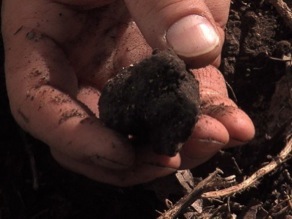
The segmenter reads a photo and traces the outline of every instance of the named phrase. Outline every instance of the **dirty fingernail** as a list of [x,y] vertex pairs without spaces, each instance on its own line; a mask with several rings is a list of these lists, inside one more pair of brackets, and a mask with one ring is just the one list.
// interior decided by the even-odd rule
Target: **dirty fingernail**
[[197,15],[190,15],[183,18],[178,21],[171,26],[168,30],[166,34],[166,39],[168,43],[174,50],[178,55],[186,57],[194,57],[205,54],[212,51],[214,49],[219,45],[219,37],[214,28],[209,21],[205,18],[201,16]]

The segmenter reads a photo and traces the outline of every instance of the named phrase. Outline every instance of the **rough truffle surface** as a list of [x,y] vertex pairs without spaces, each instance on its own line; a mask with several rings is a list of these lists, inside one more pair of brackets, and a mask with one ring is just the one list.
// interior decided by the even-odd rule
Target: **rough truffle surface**
[[188,138],[191,134],[192,129],[197,120],[199,101],[198,83],[191,72],[187,70],[184,62],[177,57],[172,51],[154,51],[152,56],[143,60],[139,63],[124,69],[107,83],[102,92],[99,102],[100,119],[109,127],[125,135],[133,135],[137,144],[152,145],[154,151],[159,154],[164,154],[170,156],[174,156],[180,149],[182,145]]

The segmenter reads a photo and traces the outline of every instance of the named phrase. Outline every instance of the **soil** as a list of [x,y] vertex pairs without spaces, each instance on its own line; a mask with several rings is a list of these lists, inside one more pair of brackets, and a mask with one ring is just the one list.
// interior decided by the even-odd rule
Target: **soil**
[[[276,159],[278,153],[285,145],[286,135],[291,134],[292,108],[291,37],[291,29],[286,25],[285,18],[267,1],[240,0],[232,2],[230,16],[226,31],[226,41],[223,52],[221,69],[231,87],[230,94],[241,108],[247,112],[254,121],[257,131],[255,139],[246,146],[221,152],[209,161],[192,171],[196,180],[207,176],[217,167],[224,171],[223,177],[235,175],[238,183],[269,162]],[[160,215],[156,212],[166,210],[165,199],[175,202],[182,197],[182,189],[174,175],[149,184],[123,189],[97,183],[63,169],[52,159],[47,146],[28,135],[18,128],[11,115],[6,93],[3,69],[3,47],[1,60],[0,88],[1,92],[0,101],[1,132],[0,143],[0,219],[47,218],[155,218]],[[250,188],[229,198],[218,199],[211,201],[199,199],[194,209],[185,209],[192,217],[241,218],[292,218],[292,159],[288,159],[270,173],[266,175]],[[179,217],[185,218],[186,214]],[[288,5],[292,2],[287,0]]]
[[108,82],[102,91],[98,105],[99,105],[100,119],[109,127],[127,136],[131,136],[136,147],[143,146],[152,145],[155,152],[159,154],[164,154],[170,156],[174,156],[180,149],[183,144],[187,140],[191,133],[199,112],[199,90],[198,83],[191,72],[186,70],[185,64],[174,52],[169,50],[165,51],[154,50],[153,55],[137,64],[124,69]]

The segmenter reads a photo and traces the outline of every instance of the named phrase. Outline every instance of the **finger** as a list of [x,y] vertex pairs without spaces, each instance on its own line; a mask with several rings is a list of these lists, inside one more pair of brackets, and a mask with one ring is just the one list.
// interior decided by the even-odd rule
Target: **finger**
[[192,168],[199,165],[207,160],[215,154],[227,144],[229,140],[229,135],[228,131],[222,123],[215,119],[211,117],[206,115],[202,115],[199,119],[195,126],[192,134],[181,150],[182,166],[179,168]]
[[[68,169],[81,174],[91,179],[101,182],[117,186],[124,187],[148,182],[160,177],[168,175],[176,171],[175,166],[167,165],[163,166],[161,163],[157,163],[152,160],[145,160],[145,156],[142,156],[143,160],[137,159],[139,162],[134,164],[132,169],[124,170],[116,170],[100,167],[102,166],[95,166],[91,164],[81,163],[63,154],[56,151],[52,151],[54,158],[64,167]],[[169,160],[165,163],[177,163],[178,157],[179,156],[170,158],[165,157],[164,160]]]
[[202,112],[216,119],[222,123],[227,130],[229,134],[229,139],[228,146],[231,146],[243,144],[249,141],[253,138],[255,133],[255,129],[253,123],[246,113],[239,109],[235,103],[230,99],[228,97],[225,81],[222,75],[216,68],[212,66],[208,66],[208,67],[195,70],[193,72],[198,80],[199,80],[200,86],[201,104]]
[[111,168],[127,168],[133,164],[134,154],[130,145],[122,138],[112,131],[104,127],[87,108],[76,99],[77,89],[77,80],[74,73],[61,49],[57,46],[51,38],[43,33],[23,28],[16,33],[10,31],[11,27],[7,28],[8,23],[3,26],[5,32],[4,37],[6,61],[6,72],[7,86],[12,112],[17,122],[27,131],[47,144],[78,161],[93,162]]
[[224,30],[226,24],[228,19],[230,6],[230,0],[216,1],[218,0],[205,0],[205,3],[209,9],[215,21],[221,28],[218,29],[219,31]]
[[[219,30],[221,25],[217,24],[204,1],[195,0],[168,0],[158,1],[152,0],[148,1],[140,0],[135,1],[125,0],[125,2],[131,14],[138,25],[143,35],[152,48],[172,48],[191,65],[196,67],[203,66],[212,62],[219,56],[224,39],[224,32]],[[226,1],[220,1],[224,6]]]
[[77,95],[77,99],[81,102],[92,112],[93,112],[96,118],[99,118],[98,102],[100,97],[100,91],[98,90],[94,87],[89,85],[84,84],[80,84],[79,87],[79,89]]
[[230,106],[209,106],[204,110],[206,114],[207,114],[215,118],[223,124],[228,131],[230,138],[229,143],[228,141],[227,147],[246,144],[248,142],[254,137],[255,133],[255,129],[253,123],[246,113],[244,112],[240,109],[236,107]]

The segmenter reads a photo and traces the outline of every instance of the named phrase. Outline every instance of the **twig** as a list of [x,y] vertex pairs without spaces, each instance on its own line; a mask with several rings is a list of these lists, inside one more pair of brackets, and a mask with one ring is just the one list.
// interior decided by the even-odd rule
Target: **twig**
[[292,30],[292,12],[288,5],[282,0],[268,0],[269,3],[273,5],[279,14],[283,19],[287,26]]
[[231,85],[226,81],[225,82],[225,83],[227,87],[230,91],[233,97],[235,102],[236,102],[237,104],[238,100],[234,91]]
[[288,157],[292,150],[292,133],[291,135],[287,137],[287,142],[285,146],[276,158],[272,161],[263,167],[258,170],[248,178],[242,182],[234,186],[229,187],[225,189],[203,193],[202,196],[204,198],[216,198],[230,196],[234,194],[238,193],[250,187],[256,183],[260,178],[269,173],[280,165],[288,159],[292,157]]
[[206,178],[197,184],[197,185],[190,193],[186,195],[175,204],[168,210],[158,217],[158,219],[172,219],[177,217],[182,211],[183,210],[190,206],[201,194],[211,181],[213,181],[217,174],[222,173],[220,174],[224,173],[221,171],[223,170],[217,169]]
[[232,156],[232,160],[235,166],[237,171],[238,171],[239,174],[242,174],[243,173],[238,164],[235,158],[233,157]]

